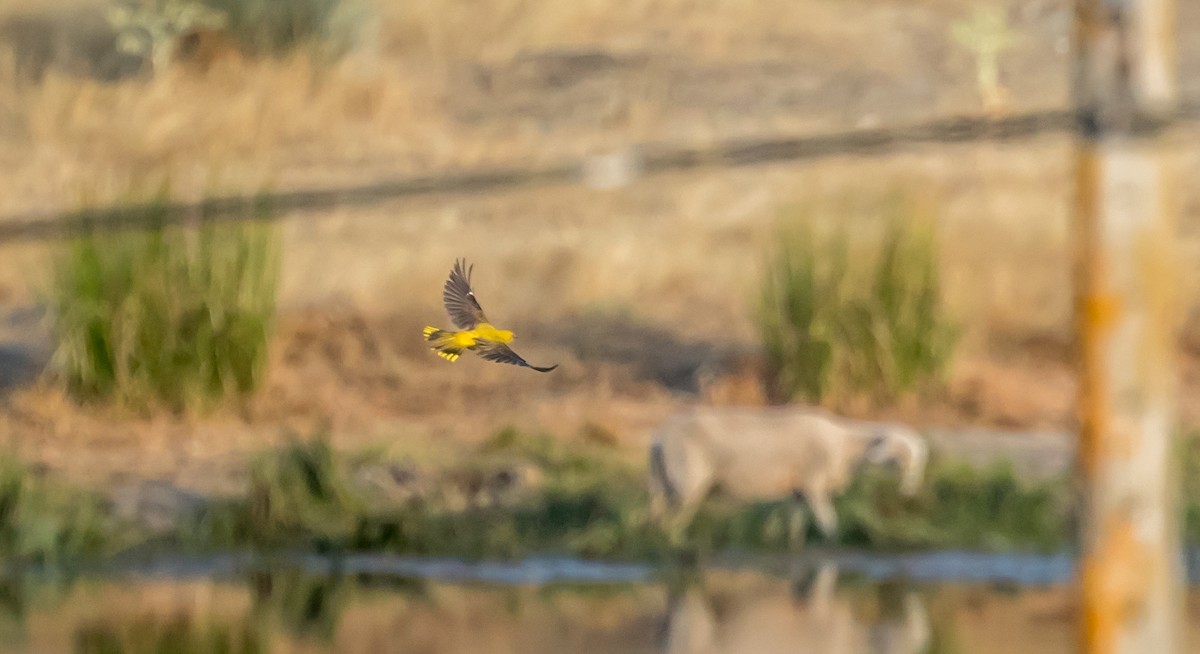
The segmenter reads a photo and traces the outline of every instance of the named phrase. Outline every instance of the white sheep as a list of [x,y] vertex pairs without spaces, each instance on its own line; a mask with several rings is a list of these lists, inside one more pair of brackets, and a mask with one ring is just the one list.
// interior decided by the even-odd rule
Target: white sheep
[[[848,486],[863,464],[896,464],[902,473],[900,490],[908,496],[918,491],[928,456],[928,445],[914,430],[899,424],[850,421],[813,408],[785,407],[764,408],[699,407],[672,416],[654,435],[649,451],[649,485],[652,515],[659,520],[670,517],[672,537],[678,537],[712,488],[719,486],[729,495],[744,500],[771,500],[789,494],[807,504],[824,536],[832,540],[837,534],[837,519],[832,500]],[[793,537],[803,537],[802,513],[797,512],[800,521],[793,525]]]

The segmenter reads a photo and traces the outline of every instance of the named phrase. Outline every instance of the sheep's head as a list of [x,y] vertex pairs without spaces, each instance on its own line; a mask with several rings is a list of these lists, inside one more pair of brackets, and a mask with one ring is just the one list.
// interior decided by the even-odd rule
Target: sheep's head
[[913,495],[918,491],[923,480],[925,468],[928,457],[928,447],[924,439],[913,430],[903,426],[891,425],[878,428],[865,453],[866,462],[878,465],[897,465],[901,474],[900,491],[906,495]]

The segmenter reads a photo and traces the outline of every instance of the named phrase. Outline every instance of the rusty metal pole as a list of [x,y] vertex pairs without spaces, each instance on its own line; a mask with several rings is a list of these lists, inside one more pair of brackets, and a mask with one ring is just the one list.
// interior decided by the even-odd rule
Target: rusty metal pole
[[1174,44],[1174,0],[1076,0],[1074,89],[1080,129],[1077,151],[1076,262],[1076,312],[1080,381],[1078,408],[1081,429],[1077,465],[1083,500],[1078,578],[1081,605],[1079,631],[1081,651],[1090,653],[1173,654],[1181,652],[1184,574],[1181,556],[1178,503],[1178,472],[1173,458],[1178,308],[1175,289],[1177,274],[1174,237],[1176,210],[1171,155],[1165,133],[1176,107]]

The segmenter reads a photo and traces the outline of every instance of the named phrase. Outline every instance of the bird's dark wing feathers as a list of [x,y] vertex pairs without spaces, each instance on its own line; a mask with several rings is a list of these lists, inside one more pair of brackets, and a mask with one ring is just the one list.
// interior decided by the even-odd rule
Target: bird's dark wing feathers
[[500,343],[487,341],[482,343],[478,348],[478,353],[483,359],[495,362],[506,363],[530,368],[540,372],[548,372],[558,367],[558,364],[548,367],[542,367],[534,366],[530,364],[504,344]]
[[444,287],[443,298],[445,307],[453,323],[460,329],[473,329],[477,324],[488,321],[474,294],[470,284],[470,278],[473,265],[467,267],[464,260],[457,260]]

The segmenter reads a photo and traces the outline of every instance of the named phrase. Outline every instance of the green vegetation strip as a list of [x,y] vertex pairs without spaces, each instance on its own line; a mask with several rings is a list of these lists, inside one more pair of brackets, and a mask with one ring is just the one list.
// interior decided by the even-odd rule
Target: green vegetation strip
[[[199,511],[181,512],[173,530],[152,535],[143,526],[117,520],[98,498],[57,486],[10,462],[0,467],[0,557],[10,561],[56,564],[106,556],[140,544],[197,553],[232,549],[381,552],[483,559],[511,559],[535,553],[552,553],[610,560],[659,560],[672,554],[663,531],[650,519],[642,469],[621,460],[615,448],[582,438],[566,439],[505,430],[459,463],[421,472],[371,457],[338,455],[319,435],[265,455],[255,465],[245,494],[209,502]],[[1052,551],[1070,544],[1073,502],[1067,481],[1032,482],[1019,479],[1008,465],[982,470],[934,458],[922,491],[910,499],[898,493],[896,478],[882,471],[863,476],[837,501],[842,528],[837,545],[883,551],[922,548],[950,548],[989,551]],[[703,555],[720,552],[775,553],[788,551],[789,501],[741,505],[717,494],[707,503],[687,532],[687,548]],[[1190,444],[1185,453],[1185,536],[1192,545],[1200,542],[1200,449]],[[808,542],[822,542],[811,526]]]

